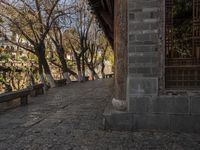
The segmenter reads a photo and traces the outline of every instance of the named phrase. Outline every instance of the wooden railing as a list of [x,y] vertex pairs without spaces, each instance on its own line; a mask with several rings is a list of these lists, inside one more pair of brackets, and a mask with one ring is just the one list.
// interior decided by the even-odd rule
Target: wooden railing
[[105,78],[113,78],[114,76],[114,74],[107,74],[106,73]]

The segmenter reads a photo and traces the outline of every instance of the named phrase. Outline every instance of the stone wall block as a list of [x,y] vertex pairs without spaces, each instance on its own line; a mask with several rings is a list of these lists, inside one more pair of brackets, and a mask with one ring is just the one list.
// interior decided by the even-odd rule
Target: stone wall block
[[172,131],[176,131],[189,132],[200,133],[200,116],[198,115],[170,115],[170,128]]
[[193,96],[195,97],[191,97],[191,114],[198,115],[200,115],[200,96]]
[[144,9],[151,8],[155,8],[159,7],[160,3],[160,0],[136,0],[132,1],[134,0],[129,0],[129,7],[130,9],[128,10],[132,11],[130,10],[141,9],[143,10]]
[[129,96],[133,95],[134,96],[138,96],[153,95],[157,95],[158,93],[158,80],[157,78],[149,77],[135,77],[134,79],[134,77],[129,80],[129,91],[130,95]]
[[158,56],[157,52],[145,52],[147,53],[143,52],[139,52],[141,53],[129,53],[129,63],[136,63],[149,64],[149,63],[153,64],[157,64],[159,59]]
[[170,126],[170,120],[168,115],[151,114],[147,115],[135,114],[133,116],[133,121],[134,129],[153,129],[164,130],[168,130]]
[[183,114],[188,115],[189,113],[189,99],[188,97],[180,96],[163,96],[161,97],[156,98],[158,99],[153,100],[153,112],[155,113],[172,114]]
[[152,44],[146,45],[136,45],[130,44],[129,47],[129,53],[138,52],[156,52],[158,50],[158,46],[156,45],[150,45]]
[[132,130],[133,128],[133,114],[129,113],[113,113],[111,117],[111,119],[109,124],[110,124],[112,129],[121,130],[125,130],[123,129],[128,130]]
[[130,97],[129,100],[129,112],[131,112],[135,114],[146,114],[151,112],[151,108],[152,104],[151,102],[151,98],[146,96],[147,97]]

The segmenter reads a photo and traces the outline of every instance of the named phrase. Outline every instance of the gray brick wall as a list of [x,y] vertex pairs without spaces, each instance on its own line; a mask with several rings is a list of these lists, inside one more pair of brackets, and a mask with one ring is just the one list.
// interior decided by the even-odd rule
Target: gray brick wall
[[128,83],[128,98],[132,95],[138,96],[145,95],[157,95],[158,91],[158,73],[159,67],[158,69],[159,59],[158,54],[159,20],[159,8],[160,0],[129,0],[128,16],[129,16],[128,34],[129,38],[128,43],[128,65],[128,72],[129,76]]
[[112,129],[117,130],[127,130],[150,129],[167,130],[174,131],[189,132],[200,133],[200,96],[166,96],[161,96],[152,97],[148,96],[138,97],[131,96],[129,104],[131,106],[129,112],[116,112],[114,111],[108,115],[104,115],[106,122],[106,126]]
[[127,130],[148,129],[157,129],[190,132],[196,132],[200,133],[200,94],[194,94],[192,97],[190,94],[178,95],[162,95],[158,92],[163,86],[162,84],[163,76],[164,50],[164,10],[163,12],[164,4],[164,0],[128,0],[128,7],[129,5],[128,14],[129,18],[128,25],[128,85],[127,89],[128,108],[128,112],[120,112],[110,111],[105,117],[105,124],[110,128],[118,130],[127,129]]

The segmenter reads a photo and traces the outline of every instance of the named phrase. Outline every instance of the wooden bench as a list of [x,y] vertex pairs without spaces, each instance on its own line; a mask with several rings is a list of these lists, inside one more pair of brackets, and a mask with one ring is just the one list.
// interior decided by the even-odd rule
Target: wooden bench
[[16,99],[20,98],[21,107],[22,106],[27,105],[28,103],[28,96],[30,93],[31,92],[30,89],[25,89],[23,90],[22,90],[14,92],[5,93],[0,95],[0,103],[9,102]]
[[66,85],[66,81],[68,80],[65,79],[61,79],[63,80],[55,80],[56,87],[61,87]]
[[106,73],[105,78],[113,78],[114,76],[114,74],[107,74]]
[[38,84],[34,85],[28,88],[32,91],[31,92],[30,95],[34,97],[38,96],[36,95],[40,95],[44,94],[44,84]]

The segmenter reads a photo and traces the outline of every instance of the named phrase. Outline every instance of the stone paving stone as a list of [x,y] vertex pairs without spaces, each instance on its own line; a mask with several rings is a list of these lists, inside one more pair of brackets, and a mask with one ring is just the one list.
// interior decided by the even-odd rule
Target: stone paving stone
[[104,131],[102,124],[102,114],[105,108],[112,99],[112,88],[113,80],[100,80],[98,81],[94,81],[83,83],[76,83],[59,88],[50,89],[46,95],[40,96],[35,98],[31,98],[28,106],[24,107],[20,107],[15,109],[0,113],[0,150],[134,150],[200,150],[200,135],[196,134],[175,133],[156,131],[138,131],[134,132]]

